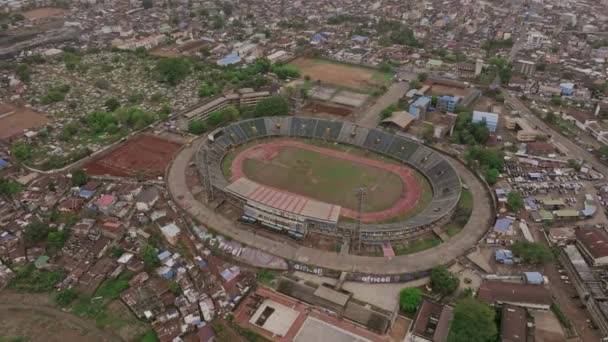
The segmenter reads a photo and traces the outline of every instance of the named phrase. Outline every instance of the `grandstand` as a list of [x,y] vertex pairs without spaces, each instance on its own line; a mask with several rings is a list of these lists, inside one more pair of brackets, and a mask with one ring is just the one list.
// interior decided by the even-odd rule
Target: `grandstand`
[[[248,205],[253,205],[242,194],[231,187],[222,172],[222,160],[230,149],[256,139],[272,137],[287,137],[317,139],[351,145],[370,150],[408,165],[416,169],[428,179],[433,192],[431,203],[415,216],[393,223],[362,223],[359,237],[364,244],[380,244],[392,241],[401,241],[415,238],[429,231],[434,223],[451,215],[460,197],[461,185],[460,177],[448,160],[435,150],[413,140],[392,134],[380,128],[371,129],[347,122],[314,118],[294,117],[264,117],[237,122],[213,132],[213,139],[206,140],[197,156],[197,164],[209,197],[213,198],[220,197],[244,208]],[[304,222],[304,229],[297,233],[305,235],[309,230],[334,236],[347,236],[356,237],[358,224],[350,222],[337,222],[337,224],[322,224],[318,220],[311,222]],[[277,213],[277,207],[265,214],[286,217],[294,213]]]

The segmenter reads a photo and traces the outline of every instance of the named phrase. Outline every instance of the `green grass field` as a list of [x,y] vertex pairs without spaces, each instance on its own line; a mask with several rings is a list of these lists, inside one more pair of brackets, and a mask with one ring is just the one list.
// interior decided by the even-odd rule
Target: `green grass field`
[[269,161],[264,161],[253,159],[247,159],[244,164],[244,173],[248,178],[257,182],[330,203],[337,204],[350,209],[357,210],[357,200],[354,194],[354,189],[365,186],[368,190],[364,207],[365,212],[379,211],[390,208],[399,198],[404,189],[399,176],[388,171],[328,156],[324,154],[304,149],[290,147],[282,149],[274,159]]

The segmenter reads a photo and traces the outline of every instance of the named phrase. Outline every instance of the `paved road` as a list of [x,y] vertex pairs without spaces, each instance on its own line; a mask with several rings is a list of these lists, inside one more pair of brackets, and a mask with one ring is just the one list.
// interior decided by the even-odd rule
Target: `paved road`
[[194,154],[203,142],[205,138],[200,138],[180,151],[171,165],[167,177],[167,186],[176,204],[201,223],[221,233],[241,242],[269,253],[287,259],[335,270],[383,275],[396,274],[428,270],[437,265],[447,263],[464,254],[467,250],[475,245],[487,231],[488,223],[492,218],[491,200],[482,183],[463,165],[452,159],[452,164],[462,177],[463,182],[467,184],[476,197],[475,205],[469,221],[462,231],[449,241],[437,247],[414,254],[389,258],[346,255],[276,241],[250,231],[237,228],[234,222],[215,212],[202,203],[195,199],[186,182],[185,172]]
[[568,150],[567,157],[578,159],[582,159],[587,163],[606,176],[608,176],[608,167],[602,163],[594,156],[578,145],[554,130],[541,119],[535,115],[515,96],[508,92],[504,92],[506,96],[505,99],[514,109],[520,111],[522,115],[534,125],[542,132],[552,135],[552,140],[564,146]]
[[388,90],[381,96],[380,96],[370,108],[365,109],[363,113],[360,113],[356,120],[358,124],[368,127],[376,127],[380,118],[380,112],[391,104],[397,103],[402,96],[409,90],[409,84],[406,82],[396,82],[391,84]]

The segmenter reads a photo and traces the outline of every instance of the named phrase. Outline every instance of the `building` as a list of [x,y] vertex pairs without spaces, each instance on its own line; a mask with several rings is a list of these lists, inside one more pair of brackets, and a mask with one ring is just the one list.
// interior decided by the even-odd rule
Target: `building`
[[552,302],[551,294],[545,287],[531,284],[510,283],[484,280],[481,285],[478,291],[478,295],[479,299],[491,305],[496,305],[500,306],[506,304],[532,309],[541,310],[549,310]]
[[225,66],[235,64],[237,64],[241,62],[241,58],[238,54],[234,53],[232,53],[218,60],[216,63],[219,66]]
[[500,235],[507,235],[511,236],[516,234],[515,230],[513,228],[513,220],[509,218],[500,218],[496,220],[494,227],[494,232]]
[[445,112],[455,112],[456,108],[456,105],[460,102],[460,98],[456,96],[453,96],[445,95],[440,97],[439,96],[437,103],[437,107],[440,111]]
[[424,97],[420,97],[409,106],[409,110],[408,110],[411,115],[418,119],[423,119],[426,117],[426,113],[431,103],[431,98],[423,96]]
[[561,83],[560,86],[561,95],[566,96],[570,96],[574,94],[574,84],[572,83]]
[[528,122],[524,119],[519,117],[506,117],[506,123],[507,129],[513,130],[517,130],[516,136],[517,140],[521,142],[530,142],[534,141],[539,137],[544,135],[536,129],[531,127]]
[[545,37],[542,33],[532,30],[534,31],[527,32],[526,37],[526,45],[525,43],[526,48],[531,49],[539,48],[543,45],[545,38]]
[[490,132],[495,133],[498,126],[498,123],[499,115],[495,113],[488,112],[474,111],[473,113],[472,122],[475,123],[481,122],[485,122],[486,126]]
[[243,215],[246,219],[297,238],[303,238],[311,227],[326,227],[331,230],[335,230],[337,225],[341,209],[339,206],[314,200],[301,196],[273,189],[245,178],[240,178],[226,187],[225,191],[240,201],[245,202]]
[[501,322],[500,330],[502,342],[527,342],[527,314],[525,309],[521,307],[505,304],[502,309]]
[[576,242],[583,255],[589,262],[592,266],[597,267],[608,266],[608,234],[604,229],[590,228],[576,228],[575,231]]
[[168,242],[172,245],[176,245],[179,238],[180,232],[181,234],[181,230],[175,223],[171,223],[167,225],[160,228],[161,231]]
[[514,64],[514,70],[519,73],[525,75],[530,75],[534,74],[536,66],[534,62],[523,60],[516,60]]
[[387,125],[391,125],[401,130],[406,130],[409,125],[413,122],[415,118],[409,113],[405,111],[399,111],[397,112],[393,112],[391,116],[387,118],[382,120],[382,124]]
[[411,325],[409,330],[406,335],[404,342],[443,342],[447,340],[447,336],[449,332],[449,327],[453,317],[453,308],[449,306],[435,303],[428,300],[424,299],[421,304]]

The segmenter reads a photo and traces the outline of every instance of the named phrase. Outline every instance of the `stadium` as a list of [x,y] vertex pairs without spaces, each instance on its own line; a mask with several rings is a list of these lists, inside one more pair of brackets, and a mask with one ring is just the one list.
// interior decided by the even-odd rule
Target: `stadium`
[[[462,185],[458,172],[441,153],[418,142],[379,128],[366,128],[350,122],[298,117],[265,117],[240,121],[212,131],[196,155],[196,164],[209,200],[226,201],[242,209],[242,221],[256,223],[299,240],[310,233],[317,233],[375,245],[414,239],[430,231],[433,227],[449,220],[460,197]],[[358,200],[356,193],[359,188],[365,189],[363,200]]]

